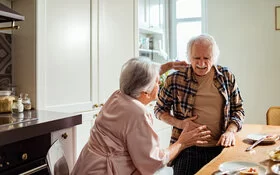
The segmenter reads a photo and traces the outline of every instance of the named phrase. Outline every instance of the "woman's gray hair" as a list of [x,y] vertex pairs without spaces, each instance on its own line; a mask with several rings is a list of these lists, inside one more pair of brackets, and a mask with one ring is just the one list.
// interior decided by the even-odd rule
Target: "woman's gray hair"
[[127,61],[122,67],[122,69],[120,77],[120,90],[121,92],[134,98],[138,98],[139,97],[141,92],[146,92],[150,93],[153,89],[155,85],[157,76],[159,75],[160,67],[159,63],[152,62],[149,58],[145,57],[140,57],[138,58],[133,58]]
[[218,60],[218,59],[220,52],[219,48],[215,40],[211,35],[207,34],[202,34],[191,38],[188,43],[187,46],[187,60],[190,64],[192,47],[195,42],[200,40],[205,41],[205,40],[210,42],[212,47],[212,58],[215,65],[217,64]]

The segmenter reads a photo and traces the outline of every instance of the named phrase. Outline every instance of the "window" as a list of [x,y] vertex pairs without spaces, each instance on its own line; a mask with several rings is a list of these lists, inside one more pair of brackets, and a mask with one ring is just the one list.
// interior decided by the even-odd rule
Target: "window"
[[170,23],[171,21],[170,30],[170,38],[171,42],[170,47],[170,54],[172,59],[186,60],[186,48],[188,40],[193,36],[206,32],[205,19],[205,6],[206,0],[170,0]]

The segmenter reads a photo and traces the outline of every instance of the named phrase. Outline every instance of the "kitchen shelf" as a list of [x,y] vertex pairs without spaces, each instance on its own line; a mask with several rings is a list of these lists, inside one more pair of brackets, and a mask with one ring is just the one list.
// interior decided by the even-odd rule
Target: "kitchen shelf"
[[159,55],[160,51],[159,50],[155,50],[145,49],[139,49],[139,52],[154,53],[158,53]]
[[140,27],[139,29],[139,33],[145,34],[158,35],[163,35],[164,34],[163,30],[159,29],[151,28],[146,28]]

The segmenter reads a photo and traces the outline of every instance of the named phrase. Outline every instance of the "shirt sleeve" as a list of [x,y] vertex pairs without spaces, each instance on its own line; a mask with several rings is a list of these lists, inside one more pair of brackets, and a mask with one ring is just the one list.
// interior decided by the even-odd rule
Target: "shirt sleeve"
[[230,119],[229,123],[234,123],[237,125],[238,129],[238,131],[242,129],[242,125],[244,120],[244,115],[245,117],[243,106],[243,100],[241,96],[240,91],[238,87],[237,83],[233,74],[231,74],[231,79],[233,88],[232,89],[230,97],[230,109],[231,113],[230,115]]
[[159,143],[159,139],[157,135],[154,131],[153,129],[147,120],[150,120],[145,116],[146,120],[144,120],[140,121],[138,125],[127,135],[127,144],[128,150],[134,164],[138,171],[142,174],[148,175],[153,174],[159,169],[163,167],[169,160],[169,153],[166,149],[161,149]]

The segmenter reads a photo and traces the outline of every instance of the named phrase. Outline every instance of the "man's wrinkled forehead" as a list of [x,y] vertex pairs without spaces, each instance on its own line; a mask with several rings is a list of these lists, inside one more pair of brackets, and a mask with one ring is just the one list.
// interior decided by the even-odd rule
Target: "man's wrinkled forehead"
[[192,53],[195,52],[208,52],[208,54],[212,54],[212,46],[211,42],[210,42],[206,40],[198,40],[194,42],[192,48]]
[[212,43],[206,38],[201,38],[197,39],[195,42],[194,40],[193,47],[196,46],[194,47],[205,48],[211,48],[212,47]]

